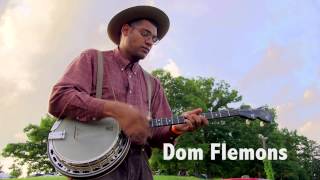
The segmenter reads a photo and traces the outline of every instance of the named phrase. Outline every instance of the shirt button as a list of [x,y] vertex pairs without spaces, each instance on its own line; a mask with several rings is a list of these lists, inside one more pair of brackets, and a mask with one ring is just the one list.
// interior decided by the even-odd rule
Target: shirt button
[[129,89],[129,93],[132,94],[132,91],[130,90]]
[[134,72],[134,76],[135,75],[138,73]]
[[133,76],[129,75],[129,79],[130,78]]
[[93,117],[92,120],[95,121],[96,119],[96,117]]
[[124,68],[121,68],[121,71],[124,71]]

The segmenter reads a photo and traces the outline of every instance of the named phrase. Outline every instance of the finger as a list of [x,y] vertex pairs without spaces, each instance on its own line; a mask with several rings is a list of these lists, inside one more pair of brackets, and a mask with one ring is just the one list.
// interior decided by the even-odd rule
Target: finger
[[152,119],[150,115],[148,115],[144,118],[149,121],[150,120]]
[[202,120],[200,116],[196,115],[194,115],[194,117],[195,121],[194,121],[196,125],[197,129],[198,128],[202,126]]
[[188,130],[191,131],[194,129],[193,123],[188,119],[186,119],[186,123],[188,126]]
[[192,114],[188,116],[189,118],[188,119],[192,124],[195,129],[197,125],[196,122],[195,115],[193,114]]
[[195,109],[187,112],[189,113],[187,114],[198,114],[202,113],[202,109],[200,108]]
[[203,125],[207,126],[208,124],[209,126],[209,122],[208,119],[203,116],[201,116],[201,118]]

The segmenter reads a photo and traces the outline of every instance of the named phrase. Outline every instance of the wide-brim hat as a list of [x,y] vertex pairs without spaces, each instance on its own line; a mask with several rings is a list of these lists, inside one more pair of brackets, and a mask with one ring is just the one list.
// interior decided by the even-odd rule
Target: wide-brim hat
[[115,15],[110,21],[107,29],[109,37],[115,44],[119,45],[120,41],[121,31],[122,26],[127,23],[140,19],[147,19],[152,21],[156,24],[157,28],[157,35],[159,39],[159,40],[163,38],[167,32],[170,24],[168,16],[161,10],[155,7],[151,6],[135,6],[124,10]]

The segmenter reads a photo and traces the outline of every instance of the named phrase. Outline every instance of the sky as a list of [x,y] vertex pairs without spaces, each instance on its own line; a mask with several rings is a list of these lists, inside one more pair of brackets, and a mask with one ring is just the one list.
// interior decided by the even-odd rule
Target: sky
[[[0,137],[0,149],[4,148],[7,143],[23,142],[27,139],[23,133],[23,128],[29,124],[39,124],[41,118],[46,115],[48,107],[48,99],[52,87],[62,75],[67,65],[85,49],[93,48],[101,50],[112,49],[116,47],[107,37],[106,29],[109,21],[116,13],[126,8],[137,5],[153,5],[165,11],[170,19],[170,28],[168,34],[153,48],[148,56],[140,63],[146,70],[151,71],[158,68],[162,68],[170,72],[175,76],[196,77],[214,77],[218,82],[222,80],[230,84],[231,88],[237,90],[243,97],[242,103],[256,107],[267,105],[277,110],[277,121],[280,127],[298,131],[298,133],[320,143],[320,80],[320,0],[263,0],[259,1],[249,0],[226,0],[222,1],[214,0],[201,1],[183,0],[129,0],[108,1],[102,0],[0,0],[0,122],[1,126]],[[2,159],[2,164],[8,163]]]

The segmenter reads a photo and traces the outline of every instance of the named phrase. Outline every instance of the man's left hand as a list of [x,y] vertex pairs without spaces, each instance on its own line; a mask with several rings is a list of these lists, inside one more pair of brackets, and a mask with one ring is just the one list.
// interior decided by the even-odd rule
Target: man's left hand
[[201,127],[206,126],[208,125],[208,121],[206,117],[199,115],[202,113],[202,109],[200,108],[199,108],[189,111],[183,113],[182,116],[186,118],[185,119],[186,123],[184,124],[173,125],[172,129],[173,128],[180,134],[185,133],[183,132],[193,131]]

